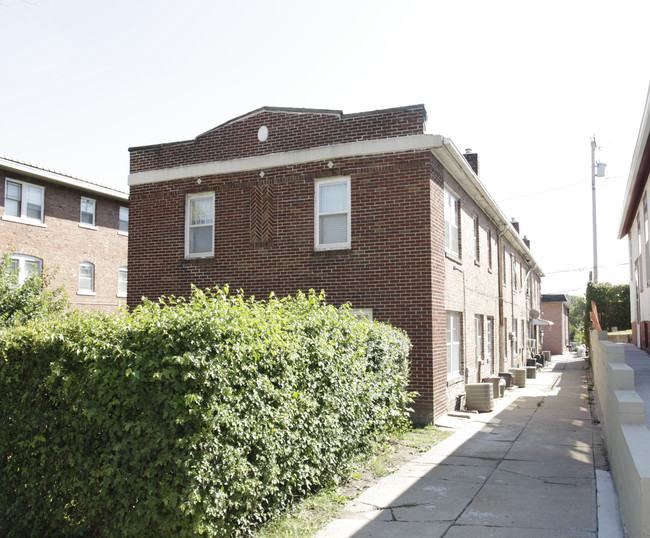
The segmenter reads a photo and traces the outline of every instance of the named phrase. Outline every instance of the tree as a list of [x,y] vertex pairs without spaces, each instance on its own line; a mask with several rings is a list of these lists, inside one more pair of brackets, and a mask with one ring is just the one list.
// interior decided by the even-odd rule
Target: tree
[[69,302],[65,289],[62,287],[49,289],[54,274],[45,271],[40,275],[33,275],[26,279],[23,284],[19,284],[18,273],[11,268],[11,253],[5,253],[0,264],[0,329],[22,324],[33,319],[41,319],[64,312],[68,307]]
[[584,296],[578,296],[566,295],[571,305],[569,312],[570,340],[573,341],[584,342],[583,318],[584,320],[586,302]]
[[590,323],[589,313],[591,310],[591,301],[595,302],[599,314],[600,324],[603,330],[611,330],[614,326],[619,330],[627,330],[631,328],[630,307],[630,300],[629,285],[613,285],[609,283],[596,284],[588,282],[585,298],[586,304],[586,309],[584,317],[584,331],[585,335],[589,335]]

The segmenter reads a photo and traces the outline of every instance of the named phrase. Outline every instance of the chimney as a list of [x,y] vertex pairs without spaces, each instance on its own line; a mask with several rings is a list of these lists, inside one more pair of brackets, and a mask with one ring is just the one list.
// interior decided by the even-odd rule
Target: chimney
[[530,240],[526,237],[528,236],[524,236],[523,239],[523,241],[527,248],[530,249]]
[[512,226],[514,227],[517,232],[518,234],[519,232],[519,222],[514,219],[516,218],[512,218],[511,221]]
[[477,153],[473,153],[471,148],[467,148],[465,151],[464,157],[474,172],[478,176],[479,174],[479,162]]

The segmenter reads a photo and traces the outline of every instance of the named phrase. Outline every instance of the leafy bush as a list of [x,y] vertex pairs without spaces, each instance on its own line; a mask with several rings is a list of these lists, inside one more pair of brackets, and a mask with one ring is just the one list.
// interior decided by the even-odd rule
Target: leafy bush
[[19,325],[34,319],[43,319],[51,315],[58,314],[66,310],[68,306],[68,299],[63,287],[49,289],[53,275],[44,271],[42,275],[34,275],[27,279],[21,286],[18,282],[18,274],[11,270],[11,253],[5,253],[0,262],[0,328]]
[[405,425],[411,396],[406,391],[410,345],[405,333],[385,325],[357,319],[346,310],[329,307],[318,294],[261,302],[228,295],[228,290],[194,291],[190,299],[166,299],[117,316],[70,316],[7,331],[2,342],[0,370],[0,534],[10,536],[67,534],[186,536],[200,534],[219,536],[243,535],[307,492],[335,483],[346,475],[350,462],[383,434]]

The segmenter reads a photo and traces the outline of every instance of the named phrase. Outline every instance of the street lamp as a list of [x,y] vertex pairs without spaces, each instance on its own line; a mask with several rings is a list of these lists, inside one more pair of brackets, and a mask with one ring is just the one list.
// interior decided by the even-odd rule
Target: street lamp
[[591,141],[591,171],[592,193],[592,205],[593,227],[593,282],[598,285],[597,242],[596,196],[596,190],[595,177],[604,177],[606,165],[607,164],[595,161],[595,151],[597,147],[594,135]]

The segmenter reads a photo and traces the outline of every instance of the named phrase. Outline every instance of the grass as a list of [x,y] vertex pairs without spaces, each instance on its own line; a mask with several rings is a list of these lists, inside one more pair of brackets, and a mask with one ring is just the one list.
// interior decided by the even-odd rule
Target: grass
[[365,489],[383,477],[396,471],[400,466],[414,458],[417,454],[426,451],[450,435],[450,431],[442,430],[433,426],[414,426],[407,431],[392,437],[383,444],[378,446],[376,452],[368,455],[365,461],[357,466],[346,483],[338,487],[320,491],[298,503],[289,510],[286,515],[264,525],[257,534],[257,538],[296,538],[312,536],[324,527],[342,511],[346,503],[357,496]]

